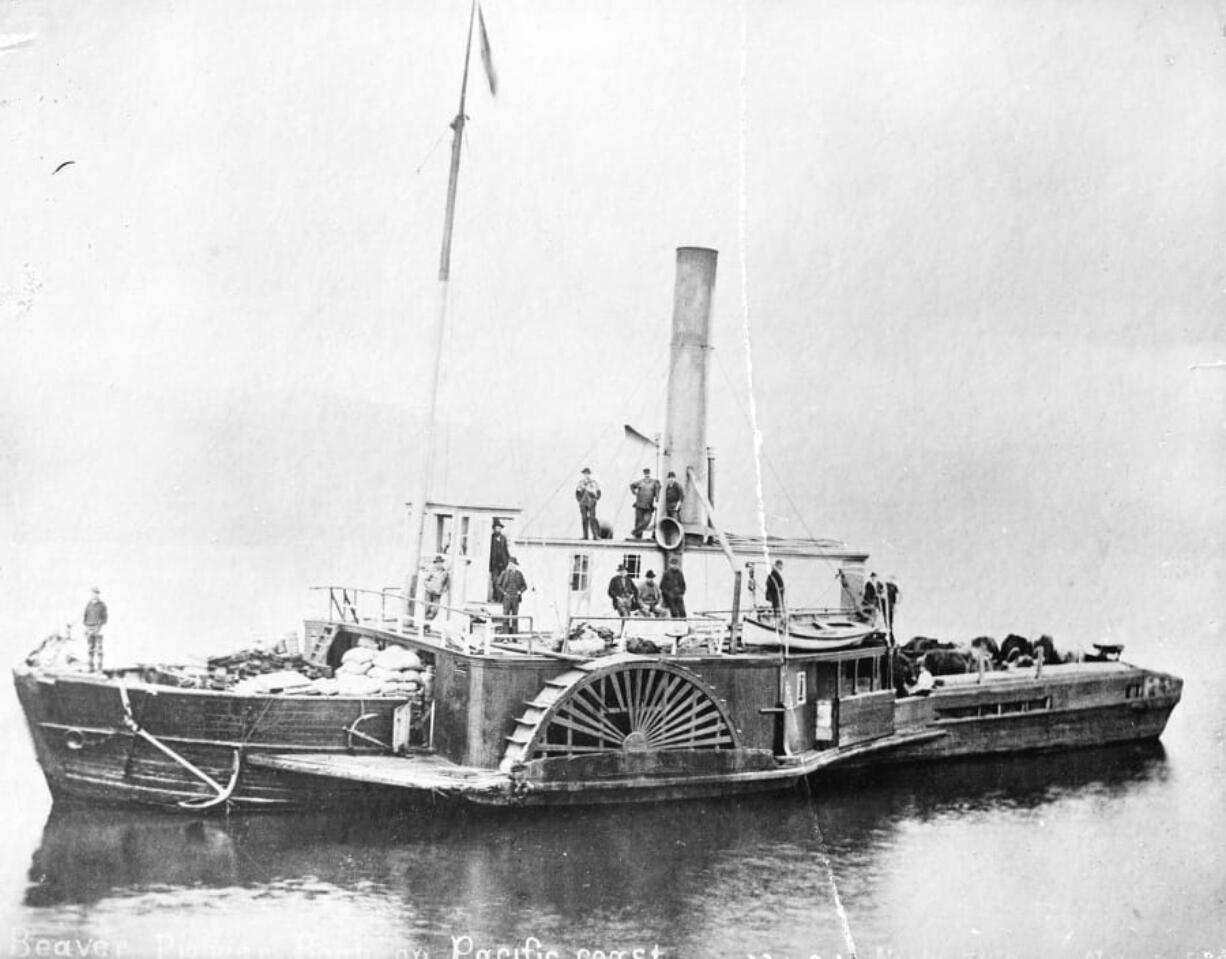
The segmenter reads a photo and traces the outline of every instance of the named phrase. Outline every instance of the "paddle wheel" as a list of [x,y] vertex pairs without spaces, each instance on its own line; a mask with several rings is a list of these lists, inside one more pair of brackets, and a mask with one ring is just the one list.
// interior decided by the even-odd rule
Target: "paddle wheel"
[[504,771],[534,762],[562,759],[573,765],[576,760],[653,753],[730,750],[739,748],[739,741],[726,710],[710,688],[694,674],[680,666],[648,657],[617,655],[582,664],[549,681],[516,722],[501,764]]

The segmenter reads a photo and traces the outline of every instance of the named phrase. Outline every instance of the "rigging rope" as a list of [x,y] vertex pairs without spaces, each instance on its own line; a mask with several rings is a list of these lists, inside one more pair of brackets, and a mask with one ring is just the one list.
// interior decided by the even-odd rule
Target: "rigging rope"
[[[651,361],[644,366],[644,372],[640,377],[637,384],[626,398],[626,405],[630,408],[649,382],[659,383],[659,376],[656,371],[662,357],[667,355],[668,345],[666,344],[656,351]],[[569,476],[552,489],[537,505],[525,509],[521,523],[521,535],[534,521],[539,518],[563,488],[573,481]],[[616,461],[627,444],[623,426],[610,424],[600,431],[578,460],[582,464],[588,463],[592,455],[614,429],[622,434],[622,441],[618,444],[612,461]],[[614,512],[620,511],[624,504],[628,494],[623,494]],[[580,466],[573,466],[571,473],[577,472]]]
[[748,146],[747,126],[748,36],[746,0],[742,0],[740,7],[741,45],[740,77],[739,127],[738,239],[740,256],[741,308],[751,433],[753,445],[758,522],[761,533],[764,558],[770,564],[761,464],[763,440],[757,421],[754,393],[750,314],[748,290],[747,152]]

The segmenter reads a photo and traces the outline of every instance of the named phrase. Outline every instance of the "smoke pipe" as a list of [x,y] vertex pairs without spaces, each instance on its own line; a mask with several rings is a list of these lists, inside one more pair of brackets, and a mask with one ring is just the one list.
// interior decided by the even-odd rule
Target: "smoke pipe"
[[681,247],[676,250],[676,273],[664,444],[664,471],[675,471],[679,478],[689,476],[691,485],[681,508],[681,522],[686,529],[699,528],[706,522],[700,499],[707,484],[706,412],[708,387],[707,356],[710,349],[710,316],[718,252],[709,248]]

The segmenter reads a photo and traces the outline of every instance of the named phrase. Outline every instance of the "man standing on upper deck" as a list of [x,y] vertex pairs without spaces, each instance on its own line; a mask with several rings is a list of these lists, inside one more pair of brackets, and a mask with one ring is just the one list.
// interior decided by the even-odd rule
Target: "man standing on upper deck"
[[682,485],[677,479],[674,471],[668,471],[664,497],[665,503],[665,516],[680,522],[680,510],[685,497],[684,489]]
[[776,615],[781,615],[785,608],[785,585],[782,574],[783,560],[775,560],[773,567],[767,578],[765,594],[767,600]]
[[599,525],[596,515],[596,503],[600,499],[601,493],[598,483],[592,478],[590,468],[586,467],[581,471],[582,475],[575,491],[575,495],[579,505],[581,518],[582,539],[589,539],[589,529],[591,534],[590,538],[594,540],[601,538]]
[[494,519],[492,526],[492,531],[489,550],[490,600],[497,601],[501,599],[497,585],[499,578],[508,565],[509,557],[509,549],[500,520]]
[[101,600],[99,587],[94,586],[92,590],[92,596],[84,610],[83,621],[88,644],[89,672],[101,672],[103,667],[103,644],[102,629],[108,621],[108,612],[105,603]]
[[644,468],[642,478],[630,484],[630,489],[635,495],[635,524],[632,534],[633,538],[642,539],[642,534],[650,525],[660,490],[660,482],[652,478],[650,469]]

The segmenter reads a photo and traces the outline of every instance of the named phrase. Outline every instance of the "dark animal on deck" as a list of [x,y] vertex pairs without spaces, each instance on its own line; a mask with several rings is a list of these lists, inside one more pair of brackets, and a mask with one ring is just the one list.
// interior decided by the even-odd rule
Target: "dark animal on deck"
[[1011,633],[1002,643],[1000,649],[1000,661],[1006,663],[1015,663],[1019,656],[1033,657],[1033,647],[1029,640],[1024,637]]
[[1033,648],[1035,660],[1041,659],[1043,665],[1054,665],[1066,661],[1056,651],[1052,637],[1044,633],[1034,644]]
[[892,670],[892,682],[898,699],[907,696],[909,687],[915,683],[917,676],[917,670],[913,661],[902,655],[897,655],[893,657]]
[[916,660],[926,652],[932,649],[954,649],[956,644],[943,642],[938,639],[928,637],[916,636],[898,648],[909,659]]
[[972,656],[969,652],[952,649],[933,649],[924,654],[922,660],[923,666],[935,676],[959,674],[970,672],[976,669]]
[[994,639],[989,636],[981,636],[971,640],[971,648],[977,650],[981,650],[989,658],[993,665],[1001,663],[1001,652],[1000,648]]

